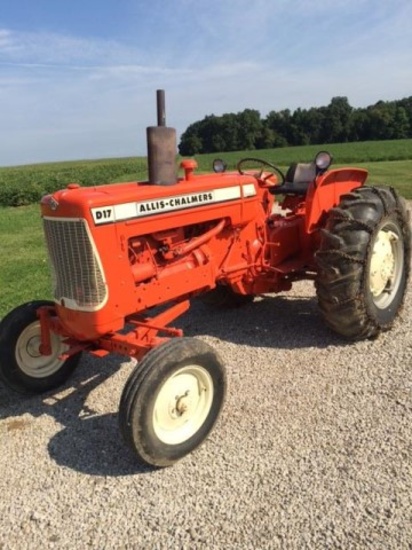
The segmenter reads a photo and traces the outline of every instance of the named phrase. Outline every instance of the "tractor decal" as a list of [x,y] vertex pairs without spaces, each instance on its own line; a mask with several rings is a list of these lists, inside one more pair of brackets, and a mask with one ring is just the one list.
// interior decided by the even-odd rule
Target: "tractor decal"
[[151,200],[127,203],[101,207],[92,208],[91,211],[95,225],[99,225],[159,214],[167,212],[202,206],[210,204],[235,200],[242,198],[242,186],[245,199],[256,195],[256,190],[254,184],[249,184],[241,186],[235,186],[189,194],[179,195]]

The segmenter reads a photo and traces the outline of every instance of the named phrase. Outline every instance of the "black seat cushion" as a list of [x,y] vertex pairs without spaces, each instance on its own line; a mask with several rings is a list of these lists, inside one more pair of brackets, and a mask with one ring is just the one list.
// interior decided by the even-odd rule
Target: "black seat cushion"
[[313,163],[292,163],[289,168],[285,176],[285,182],[278,186],[271,188],[271,193],[275,195],[278,194],[286,194],[305,195],[309,185],[316,177],[316,165]]

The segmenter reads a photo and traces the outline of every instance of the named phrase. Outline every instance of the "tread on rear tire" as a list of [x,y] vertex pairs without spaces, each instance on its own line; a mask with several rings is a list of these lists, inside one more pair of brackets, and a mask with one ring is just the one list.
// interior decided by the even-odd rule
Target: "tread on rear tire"
[[411,248],[411,232],[405,202],[393,188],[361,187],[342,197],[339,206],[331,210],[325,228],[322,232],[320,246],[316,256],[318,274],[315,282],[320,310],[327,325],[342,336],[355,340],[375,337],[381,332],[391,328],[403,304],[410,270]]

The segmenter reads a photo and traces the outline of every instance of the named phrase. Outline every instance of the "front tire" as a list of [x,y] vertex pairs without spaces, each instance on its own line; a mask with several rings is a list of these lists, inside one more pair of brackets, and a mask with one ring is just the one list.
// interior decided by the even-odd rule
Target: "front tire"
[[322,233],[320,247],[316,255],[318,270],[316,285],[319,306],[325,321],[333,330],[343,336],[354,340],[375,337],[381,332],[391,328],[403,303],[410,271],[411,233],[405,201],[391,188],[360,187],[349,194],[343,196],[338,207],[331,210],[326,226]]
[[68,348],[62,337],[54,333],[50,334],[52,351],[51,355],[41,355],[40,350],[41,337],[40,326],[40,321],[37,315],[37,310],[43,306],[54,306],[53,302],[47,301],[34,301],[22,305],[11,311],[0,323],[0,379],[10,388],[20,393],[27,394],[35,394],[45,392],[61,385],[67,380],[77,366],[81,357],[80,353],[72,356],[65,360],[59,358]]
[[222,408],[226,390],[226,378],[224,366],[214,350],[206,344],[193,338],[180,338],[170,340],[149,352],[137,366],[130,376],[123,391],[119,408],[119,427],[126,442],[134,452],[140,462],[157,467],[163,467],[171,465],[198,447],[205,439],[212,429]]

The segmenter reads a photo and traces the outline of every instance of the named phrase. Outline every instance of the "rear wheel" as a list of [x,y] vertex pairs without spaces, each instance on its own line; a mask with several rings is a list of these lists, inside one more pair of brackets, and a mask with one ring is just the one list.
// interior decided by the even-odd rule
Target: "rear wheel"
[[339,334],[352,339],[360,339],[377,336],[380,332],[391,328],[403,303],[410,269],[411,235],[405,201],[392,189],[384,188],[362,187],[343,197],[338,207],[331,210],[317,254],[318,272],[316,286],[320,309],[327,324]]
[[226,378],[223,364],[212,348],[201,341],[191,338],[181,338],[171,340],[149,352],[137,366],[130,376],[122,393],[119,410],[119,426],[125,440],[135,453],[140,461],[153,466],[162,467],[171,465],[199,446],[211,431],[222,409],[226,388]]
[[200,300],[207,306],[217,309],[228,309],[240,307],[254,301],[254,295],[244,295],[236,293],[228,286],[219,284],[213,289],[200,296]]
[[30,394],[41,393],[52,389],[64,383],[78,365],[81,354],[79,353],[64,360],[59,357],[68,349],[61,336],[54,333],[50,333],[51,345],[51,355],[42,355],[40,351],[41,338],[40,321],[37,316],[37,310],[42,306],[54,306],[51,301],[35,301],[21,305],[10,312],[0,323],[0,378],[10,388],[21,393]]

